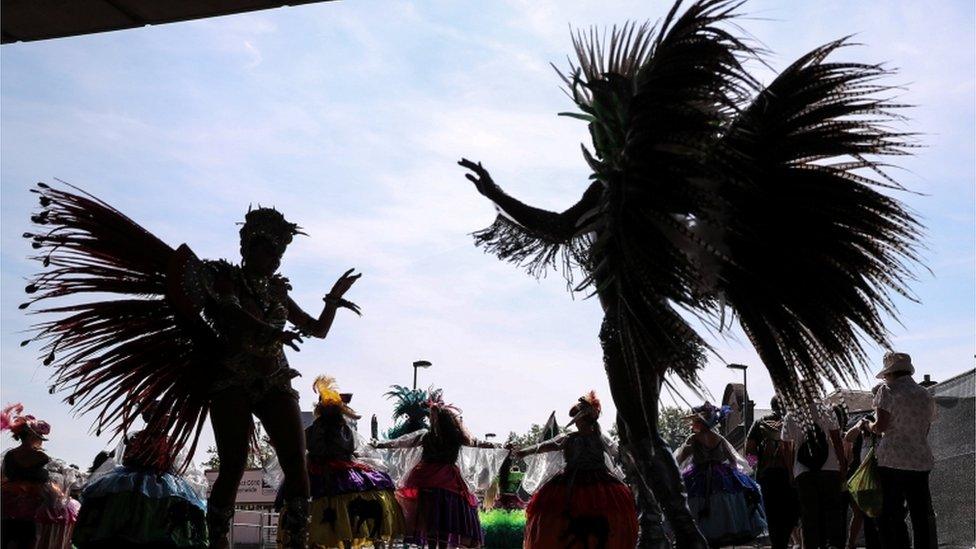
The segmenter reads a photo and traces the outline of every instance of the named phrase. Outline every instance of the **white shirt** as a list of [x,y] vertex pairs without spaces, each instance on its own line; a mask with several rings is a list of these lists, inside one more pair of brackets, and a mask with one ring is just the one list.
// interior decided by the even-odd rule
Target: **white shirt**
[[[830,436],[830,432],[840,430],[835,414],[821,406],[816,406],[814,420],[827,438],[828,446],[827,458],[820,470],[825,471],[839,471],[839,465],[833,443]],[[796,459],[799,447],[806,439],[806,429],[800,420],[796,418],[796,414],[791,412],[786,415],[784,419],[781,436],[783,440],[792,441],[794,445],[794,455],[793,470],[794,478],[810,470]]]
[[927,440],[930,427],[937,415],[934,399],[926,389],[918,385],[911,376],[904,376],[895,379],[881,386],[875,396],[874,405],[877,409],[886,410],[891,416],[889,424],[877,445],[876,455],[879,466],[903,470],[922,471],[930,471],[933,467],[934,461],[932,452]]

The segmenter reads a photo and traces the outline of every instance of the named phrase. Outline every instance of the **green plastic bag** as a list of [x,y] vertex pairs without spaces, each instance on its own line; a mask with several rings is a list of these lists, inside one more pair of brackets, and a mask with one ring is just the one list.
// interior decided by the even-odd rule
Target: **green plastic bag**
[[870,518],[879,518],[882,508],[882,492],[875,455],[875,449],[873,445],[859,467],[848,481],[847,487],[852,499],[858,507]]

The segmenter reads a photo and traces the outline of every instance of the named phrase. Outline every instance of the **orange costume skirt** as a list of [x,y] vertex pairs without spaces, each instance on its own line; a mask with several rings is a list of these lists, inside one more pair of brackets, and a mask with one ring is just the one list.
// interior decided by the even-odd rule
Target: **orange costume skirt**
[[628,487],[605,470],[579,470],[574,473],[562,472],[550,480],[533,496],[526,509],[527,520],[524,547],[528,549],[562,549],[568,547],[601,547],[607,549],[633,549],[637,543],[638,525],[634,496]]

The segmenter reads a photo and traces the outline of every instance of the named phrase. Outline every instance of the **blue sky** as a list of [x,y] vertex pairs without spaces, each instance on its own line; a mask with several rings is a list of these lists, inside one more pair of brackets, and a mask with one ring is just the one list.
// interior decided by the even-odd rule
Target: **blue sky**
[[[568,2],[553,0],[509,0],[482,3],[363,1],[320,4],[37,43],[5,45],[0,50],[0,218],[2,245],[0,304],[0,401],[19,401],[55,426],[48,446],[52,454],[85,464],[108,442],[88,435],[86,418],[72,418],[59,397],[46,394],[46,376],[32,348],[17,346],[31,320],[19,310],[24,277],[35,270],[21,237],[34,203],[27,190],[33,182],[60,177],[102,197],[174,246],[187,241],[200,256],[236,258],[237,226],[249,204],[275,205],[310,233],[291,247],[282,266],[299,302],[315,312],[337,275],[354,266],[365,274],[348,296],[364,307],[363,319],[342,311],[327,341],[309,341],[289,359],[305,375],[296,382],[307,409],[312,401],[311,381],[319,372],[335,375],[360,412],[388,426],[390,406],[380,395],[392,383],[409,384],[413,359],[430,359],[435,367],[420,372],[421,384],[442,385],[474,433],[520,431],[557,409],[561,415],[581,392],[594,387],[608,402],[605,424],[613,417],[596,336],[601,316],[597,302],[570,298],[557,275],[538,282],[474,248],[468,234],[491,223],[493,208],[473,191],[454,162],[462,156],[482,161],[504,189],[534,205],[555,209],[570,206],[586,187],[587,169],[578,152],[586,127],[555,113],[572,109],[548,63],[563,66],[571,48],[568,26],[604,25],[662,17],[668,2]],[[928,225],[926,263],[914,287],[922,304],[901,301],[901,324],[891,322],[895,347],[912,353],[920,371],[940,380],[973,366],[976,293],[974,282],[974,7],[970,1],[798,2],[750,1],[742,26],[776,53],[769,60],[777,69],[821,43],[851,33],[865,45],[840,52],[840,58],[889,63],[901,70],[892,82],[905,84],[904,101],[915,105],[908,128],[925,133],[918,154],[901,162],[900,180],[917,193],[900,195]],[[715,343],[725,361],[750,363],[750,391],[761,407],[773,391],[751,347],[734,331]],[[702,375],[718,398],[726,383],[741,378],[716,357]],[[765,82],[773,73],[756,67]]]

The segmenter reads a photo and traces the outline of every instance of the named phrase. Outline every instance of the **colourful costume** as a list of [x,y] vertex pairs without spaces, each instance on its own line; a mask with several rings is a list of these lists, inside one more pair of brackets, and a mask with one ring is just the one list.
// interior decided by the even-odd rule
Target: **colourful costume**
[[317,417],[306,430],[307,459],[312,498],[310,515],[309,546],[314,548],[371,547],[376,542],[389,542],[402,536],[404,527],[403,516],[394,494],[395,486],[390,476],[371,463],[357,455],[357,449],[362,449],[357,434],[349,425],[345,417],[358,418],[348,406],[348,401],[336,391],[333,378],[319,377],[313,385],[320,399],[315,411]]
[[183,476],[177,475],[174,467],[162,468],[156,459],[145,460],[142,449],[147,445],[159,447],[147,431],[141,431],[129,438],[120,466],[110,459],[105,462],[93,473],[82,494],[83,505],[72,540],[77,549],[109,549],[119,547],[183,548],[201,549],[207,546],[206,509],[206,479],[197,469],[188,469]]
[[[757,483],[748,476],[749,466],[725,438],[716,434],[721,441],[713,447],[708,447],[698,435],[691,435],[684,445],[675,451],[687,491],[690,510],[697,520],[699,529],[712,547],[746,544],[764,533],[767,527],[761,491]],[[693,409],[701,417],[709,417],[703,422],[710,428],[719,422],[723,414],[707,403],[702,407]]]
[[[38,301],[75,296],[75,302],[41,310],[51,316],[36,326],[35,340],[43,342],[44,364],[54,367],[51,391],[66,390],[66,401],[79,412],[97,412],[96,434],[109,429],[117,436],[130,431],[133,421],[152,407],[145,429],[155,434],[156,447],[143,449],[163,471],[185,447],[190,459],[209,412],[214,429],[222,469],[212,487],[207,509],[210,544],[225,548],[236,495],[236,482],[246,463],[247,435],[239,420],[257,415],[273,439],[300,446],[300,410],[290,380],[300,374],[290,367],[283,351],[285,343],[297,349],[299,332],[284,329],[289,322],[302,334],[325,338],[337,308],[359,309],[341,296],[358,277],[347,272],[326,297],[321,317],[313,319],[288,297],[289,281],[277,272],[283,252],[300,229],[271,207],[249,210],[240,229],[242,264],[199,260],[186,244],[174,249],[106,203],[75,188],[70,191],[40,183],[36,189],[42,210],[32,217],[38,231],[26,234],[45,269],[25,289],[33,297],[22,309]],[[289,546],[303,547],[308,514],[304,459],[301,453],[277,451],[287,459],[289,497],[283,515]]]
[[391,449],[383,454],[398,482],[396,496],[403,510],[406,527],[404,542],[421,546],[435,545],[439,547],[480,547],[484,541],[478,513],[478,499],[475,493],[486,490],[496,476],[508,451],[490,444],[474,441],[463,429],[455,409],[440,402],[431,402],[428,407],[431,415],[431,430],[420,430],[391,441],[380,443],[377,447]]
[[[582,399],[596,412],[592,419],[593,430],[587,434],[576,432],[561,435],[519,452],[543,451],[525,458],[529,465],[522,487],[530,493],[537,489],[526,509],[527,521],[524,546],[528,549],[558,549],[575,546],[614,549],[631,549],[636,545],[638,533],[637,515],[633,493],[622,481],[622,474],[613,462],[611,454],[615,451],[615,445],[600,433],[596,418],[599,413],[599,402],[592,393]],[[570,414],[576,416],[578,408],[574,407]]]
[[[69,496],[69,487],[73,480],[73,469],[67,468],[57,461],[52,461],[39,447],[27,449],[22,446],[5,452],[2,462],[2,482],[0,486],[0,512],[2,516],[2,532],[4,547],[8,543],[18,543],[17,547],[25,547],[33,549],[69,549],[73,528],[78,516],[80,504]],[[0,428],[11,430],[15,438],[22,440],[28,435],[44,440],[51,428],[48,424],[29,415],[19,415],[24,408],[18,404],[4,408],[0,418]]]

